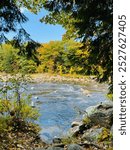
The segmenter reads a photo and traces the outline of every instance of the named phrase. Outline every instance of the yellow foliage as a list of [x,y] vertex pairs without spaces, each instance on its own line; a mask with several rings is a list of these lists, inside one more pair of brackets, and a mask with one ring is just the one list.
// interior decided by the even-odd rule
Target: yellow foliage
[[84,117],[86,118],[82,118],[84,119],[82,120],[84,124],[88,124],[92,122],[91,121],[89,117]]
[[111,130],[109,130],[105,128],[104,127],[101,134],[99,134],[98,139],[99,142],[106,141],[112,141],[112,135],[110,131]]

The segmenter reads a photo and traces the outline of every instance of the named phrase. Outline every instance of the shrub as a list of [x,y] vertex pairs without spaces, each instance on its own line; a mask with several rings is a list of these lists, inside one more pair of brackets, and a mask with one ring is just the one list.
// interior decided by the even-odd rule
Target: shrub
[[35,73],[36,71],[37,66],[35,62],[34,61],[30,59],[31,60],[27,60],[26,57],[20,57],[19,64],[19,72],[24,73]]
[[90,118],[87,116],[85,117],[84,117],[82,121],[83,121],[84,124],[90,124],[91,122]]
[[0,48],[0,70],[1,72],[12,73],[19,73],[17,72],[26,73],[35,73],[37,67],[37,63],[31,58],[29,58],[29,59],[25,56],[18,55],[18,49],[16,49],[10,45],[8,44],[3,44]]
[[[4,81],[4,86],[0,89],[1,93],[0,106],[0,131],[8,131],[9,129],[10,128],[14,130],[23,130],[27,128],[28,124],[29,124],[35,121],[39,116],[38,110],[36,108],[32,108],[31,103],[31,98],[29,94],[28,96],[22,93],[21,90],[23,90],[25,88],[27,81],[26,77],[21,75],[16,75],[18,76],[11,77],[6,80],[8,81]],[[8,94],[12,92],[12,96]]]
[[10,45],[4,44],[6,45],[2,45],[0,48],[0,65],[1,63],[0,67],[0,71],[3,71],[7,73],[10,73],[14,71],[14,73],[17,69],[18,71],[18,62],[19,56],[17,55],[18,51],[19,50],[15,49]]
[[109,129],[103,128],[102,132],[101,133],[100,135],[99,133],[98,140],[100,142],[105,141],[109,142],[110,141],[111,143],[112,139],[112,134]]

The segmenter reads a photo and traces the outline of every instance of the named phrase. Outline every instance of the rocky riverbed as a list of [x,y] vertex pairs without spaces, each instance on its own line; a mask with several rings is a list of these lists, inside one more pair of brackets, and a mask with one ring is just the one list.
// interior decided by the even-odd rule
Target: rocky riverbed
[[50,150],[93,150],[99,150],[97,149],[104,150],[112,150],[113,145],[112,141],[112,137],[113,131],[112,132],[113,120],[113,106],[111,102],[107,103],[102,103],[95,106],[90,107],[86,109],[86,112],[85,112],[81,121],[76,121],[72,122],[71,127],[69,131],[68,136],[61,138],[55,138],[53,139],[53,143],[47,148],[45,149]]
[[96,77],[94,76],[89,76],[75,75],[71,75],[67,74],[69,75],[65,75],[51,74],[45,73],[43,74],[32,74],[30,75],[32,79],[33,82],[42,83],[40,82],[44,83],[43,82],[60,83],[69,83],[69,84],[71,83],[76,84],[80,84],[85,85],[89,83],[87,82],[91,82],[96,80]]

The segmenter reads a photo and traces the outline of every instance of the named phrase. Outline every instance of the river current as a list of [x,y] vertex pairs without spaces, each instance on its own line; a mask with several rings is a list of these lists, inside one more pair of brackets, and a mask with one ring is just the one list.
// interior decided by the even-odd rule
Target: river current
[[91,83],[86,86],[77,85],[69,84],[48,83],[44,83],[38,84],[40,83],[30,84],[28,87],[28,89],[32,95],[32,100],[37,108],[39,109],[41,115],[40,116],[37,122],[40,126],[42,130],[41,129],[40,135],[43,140],[47,142],[52,140],[55,137],[61,137],[65,135],[70,127],[71,127],[71,123],[76,120],[80,120],[81,119],[84,112],[87,107],[95,105],[102,102],[108,101],[106,97],[107,89],[107,85],[103,84],[99,84],[95,82]]

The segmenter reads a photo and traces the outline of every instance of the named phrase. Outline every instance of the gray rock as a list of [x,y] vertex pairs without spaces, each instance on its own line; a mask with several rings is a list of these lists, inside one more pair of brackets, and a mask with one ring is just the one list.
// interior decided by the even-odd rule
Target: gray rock
[[89,125],[87,125],[83,123],[79,126],[79,133],[83,133],[85,129],[86,130],[89,129]]
[[79,126],[83,123],[80,121],[81,122],[75,121],[74,121],[71,123],[71,127]]
[[92,128],[88,130],[83,134],[82,139],[86,140],[90,142],[96,141],[97,142],[99,134],[101,134],[103,130],[103,128],[98,128],[94,129]]
[[54,146],[47,148],[47,150],[64,150],[64,148],[58,147],[52,147]]
[[62,139],[61,141],[61,138],[56,137],[54,138],[53,139],[53,143],[57,144],[55,143],[61,143]]
[[98,105],[97,104],[97,109],[103,109],[107,110],[108,109],[113,108],[113,104],[110,102],[108,103],[102,103]]
[[111,128],[111,127],[113,123],[113,107],[111,103],[102,103],[104,104],[95,105],[97,106],[92,106],[86,109],[86,113],[83,117],[84,120],[85,117],[89,117],[90,121],[91,119],[91,124],[94,125],[100,125],[101,127],[110,128]]
[[106,110],[112,108],[113,108],[113,103],[111,102],[103,102],[105,103],[101,103],[97,105],[88,107],[86,110],[85,110],[88,115],[89,115],[97,110],[103,109]]
[[86,89],[81,88],[81,92],[85,95],[87,95],[89,98],[90,94],[90,91]]
[[81,135],[84,131],[85,130],[86,130],[90,128],[89,124],[85,125],[87,124],[85,124],[81,121],[79,122],[75,121],[70,125],[72,126],[69,131],[69,134],[72,136],[76,136],[80,133]]
[[80,130],[79,131],[79,126],[75,126],[72,128],[70,128],[69,133],[71,136],[77,136],[79,134]]
[[87,129],[86,123],[85,125],[81,120],[80,122],[74,121],[73,123],[72,121],[71,127],[73,128],[77,126],[79,128],[79,132],[81,132],[86,129]]
[[83,148],[77,144],[72,144],[68,145],[68,150],[83,150]]

